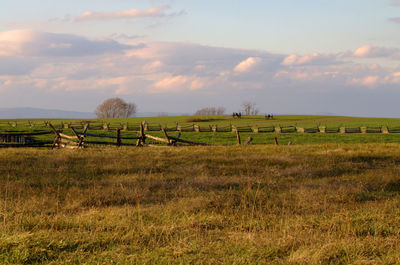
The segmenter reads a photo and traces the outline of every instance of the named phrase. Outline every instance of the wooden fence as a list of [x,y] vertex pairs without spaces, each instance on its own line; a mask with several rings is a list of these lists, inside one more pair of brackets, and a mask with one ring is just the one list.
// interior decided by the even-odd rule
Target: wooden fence
[[36,136],[48,135],[53,134],[51,131],[33,132],[22,132],[9,131],[5,132],[0,132],[0,147],[16,147],[20,146],[31,147],[42,147],[50,144],[52,142],[46,141],[44,141],[36,140],[35,137]]
[[[92,145],[135,146],[151,146],[146,141],[146,139],[169,145],[185,144],[196,145],[204,145],[204,144],[181,139],[181,132],[196,132],[201,133],[205,132],[222,133],[235,132],[239,143],[240,141],[240,133],[282,133],[286,134],[297,133],[350,133],[354,134],[363,133],[400,133],[400,127],[379,126],[371,127],[367,126],[359,127],[349,127],[345,126],[331,127],[317,125],[310,127],[288,126],[239,126],[229,125],[225,126],[188,124],[184,125],[175,124],[174,126],[163,126],[159,124],[149,124],[146,122],[139,124],[132,124],[126,123],[114,124],[82,121],[80,122],[62,123],[55,125],[48,122],[44,122],[37,124],[30,122],[24,124],[16,122],[1,122],[0,129],[5,125],[14,128],[11,130],[0,132],[0,147],[16,147],[20,146],[29,147],[44,147],[48,146],[54,148],[79,148]],[[40,140],[40,136],[52,135],[52,133],[55,137],[54,141]],[[137,132],[137,136],[122,136],[122,132]],[[152,132],[163,132],[164,137],[160,137],[148,134]],[[179,137],[168,136],[168,132],[179,132]],[[29,131],[16,131],[23,126],[29,126]],[[48,129],[35,130],[35,126],[46,126]],[[98,133],[98,131],[108,131],[107,134]],[[252,139],[247,139],[246,143],[250,143]],[[70,135],[66,134],[65,131],[69,131]]]
[[[302,127],[295,125],[281,125],[259,126],[255,125],[239,126],[232,125],[232,124],[223,126],[217,125],[208,125],[188,124],[180,125],[177,123],[171,127],[171,125],[151,124],[143,122],[144,131],[156,132],[156,131],[160,132],[164,130],[168,132],[235,132],[272,133],[400,133],[400,127],[378,126],[372,127],[368,126],[350,127],[344,125],[335,127],[329,126],[322,126],[318,125],[306,127]],[[58,124],[52,124],[53,127],[58,130],[69,129],[83,129],[87,127],[86,129],[100,131],[100,130],[109,131],[114,131],[118,129],[122,131],[140,131],[141,123],[113,123],[86,121],[77,121],[73,122],[62,122]],[[15,121],[7,121],[5,122],[0,122],[0,134],[10,133],[11,131],[1,133],[1,128],[10,127],[14,129],[19,128],[24,128],[34,130],[37,128],[43,129],[45,127],[50,128],[50,122],[33,122],[27,121],[23,123]]]

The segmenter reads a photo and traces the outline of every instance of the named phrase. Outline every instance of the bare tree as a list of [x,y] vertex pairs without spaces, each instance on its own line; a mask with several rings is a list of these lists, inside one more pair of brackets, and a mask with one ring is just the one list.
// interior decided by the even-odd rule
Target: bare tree
[[202,115],[223,115],[225,112],[225,108],[223,107],[217,107],[219,108],[211,107],[207,107],[196,111],[196,112],[193,114],[197,116]]
[[245,101],[242,105],[243,111],[245,115],[257,115],[259,112],[258,108],[256,108],[256,104],[255,102]]
[[223,107],[218,107],[216,111],[216,115],[221,115],[225,114],[226,109]]
[[117,97],[116,98],[112,98],[105,100],[102,104],[98,106],[95,112],[98,118],[121,118],[133,116],[136,114],[137,107],[136,104],[132,103],[127,103],[123,100]]

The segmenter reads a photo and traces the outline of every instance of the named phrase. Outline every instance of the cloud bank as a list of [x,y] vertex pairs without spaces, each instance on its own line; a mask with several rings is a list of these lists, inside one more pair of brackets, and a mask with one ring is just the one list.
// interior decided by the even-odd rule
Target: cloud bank
[[89,10],[84,12],[75,19],[77,21],[99,20],[122,19],[128,19],[145,18],[152,17],[150,18],[171,16],[182,15],[184,11],[177,13],[171,13],[167,14],[165,11],[171,8],[169,6],[161,6],[157,7],[153,7],[146,10],[134,9],[125,10],[117,12],[97,12]]
[[13,31],[0,32],[0,56],[17,56],[34,57],[38,56],[49,57],[56,57],[63,56],[67,57],[82,56],[97,55],[107,53],[120,53],[127,49],[132,49],[134,46],[122,44],[112,40],[90,40],[83,37],[66,34],[59,34],[35,31],[31,30],[11,30]]
[[374,58],[385,57],[389,57],[396,60],[400,58],[400,49],[396,48],[394,48],[376,47],[368,44],[362,46],[355,50],[353,54],[351,54],[355,57],[364,58]]
[[324,112],[360,111],[366,115],[374,109],[374,105],[360,103],[377,100],[390,102],[380,104],[383,114],[397,111],[397,102],[390,103],[391,99],[400,97],[400,69],[387,67],[374,63],[360,63],[358,58],[387,58],[396,59],[400,50],[396,48],[375,47],[371,45],[364,45],[345,56],[328,54],[313,53],[309,55],[291,54],[277,54],[260,51],[223,48],[187,43],[155,42],[144,42],[135,39],[126,44],[111,39],[91,40],[80,36],[23,30],[0,32],[0,104],[4,106],[32,106],[32,102],[51,108],[71,108],[71,103],[86,107],[82,111],[94,109],[99,102],[105,98],[119,95],[135,101],[140,100],[139,107],[144,111],[169,111],[179,112],[192,111],[211,104],[223,105],[230,110],[236,110],[243,100],[256,101],[261,110],[269,112],[300,113]]

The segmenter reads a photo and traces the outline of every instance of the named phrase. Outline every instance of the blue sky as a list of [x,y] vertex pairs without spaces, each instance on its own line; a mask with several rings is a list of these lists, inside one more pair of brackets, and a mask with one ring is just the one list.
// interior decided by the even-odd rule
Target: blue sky
[[37,107],[84,111],[91,111],[103,100],[109,97],[118,96],[137,103],[140,111],[193,113],[197,109],[209,106],[224,106],[229,111],[238,111],[243,100],[255,101],[262,112],[288,113],[319,113],[328,112],[346,115],[383,116],[400,116],[400,110],[393,98],[400,97],[400,1],[373,0],[237,1],[193,1],[187,0],[155,1],[108,0],[62,1],[45,0],[40,3],[28,0],[17,0],[4,4],[0,12],[0,107]]

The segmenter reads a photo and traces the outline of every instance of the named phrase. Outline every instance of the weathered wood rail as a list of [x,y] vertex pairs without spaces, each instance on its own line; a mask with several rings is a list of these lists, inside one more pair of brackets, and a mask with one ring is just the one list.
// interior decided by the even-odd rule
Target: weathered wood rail
[[[169,125],[151,124],[144,122],[144,131],[149,132],[164,131],[171,132],[235,132],[272,133],[386,133],[400,133],[400,126],[389,127],[388,125],[384,126],[369,126],[349,127],[344,125],[335,127],[329,126],[321,126],[320,124],[316,124],[315,126],[303,127],[295,125],[272,125],[268,126],[248,125],[234,126],[236,125],[227,125],[223,126],[219,125],[210,125],[188,124],[181,125],[177,123],[173,126]],[[52,126],[58,130],[68,129],[72,128],[77,129],[83,129],[86,127],[90,130],[95,130],[114,131],[118,129],[122,131],[130,131],[135,132],[140,131],[141,123],[113,123],[97,121],[82,121],[68,122],[62,122],[56,125],[52,123]],[[15,121],[8,121],[6,122],[0,122],[0,125],[6,125],[12,128],[18,128],[23,127],[27,128],[44,127],[50,127],[50,122],[47,121],[34,123],[35,122],[28,121],[24,123]]]
[[21,132],[9,131],[7,132],[0,132],[0,147],[17,147],[21,146],[30,147],[38,147],[47,145],[51,142],[47,141],[39,141],[34,139],[34,136],[49,135],[53,133],[51,131],[33,132]]
[[[63,122],[60,124],[54,125],[49,122],[41,122],[39,126],[47,126],[39,131],[34,128],[37,124],[30,122],[24,124],[20,122],[10,122],[0,122],[0,126],[6,125],[12,127],[12,130],[4,131],[0,131],[0,147],[29,147],[50,146],[53,148],[81,148],[92,145],[133,146],[152,146],[155,142],[158,144],[177,145],[181,144],[198,145],[207,145],[204,143],[199,143],[181,139],[181,133],[228,133],[230,132],[237,133],[238,142],[241,143],[239,133],[266,133],[282,134],[305,133],[327,133],[358,134],[362,133],[377,134],[393,134],[400,133],[400,127],[392,126],[367,126],[351,127],[343,125],[334,127],[330,126],[322,126],[318,124],[309,127],[291,126],[272,125],[268,126],[236,126],[231,124],[223,126],[215,125],[204,125],[190,124],[180,125],[177,123],[173,126],[163,126],[159,124],[149,124],[145,121],[140,124],[126,123],[113,124],[102,122],[83,121],[77,122]],[[46,141],[47,137],[39,137],[51,134],[55,136],[54,141]],[[127,132],[136,132],[138,136],[122,136]],[[173,137],[168,135],[169,132],[179,132],[179,137]],[[148,133],[157,132],[163,132],[163,137],[153,135]],[[30,126],[24,131],[17,131],[23,126]],[[99,133],[99,131],[109,131],[105,134]],[[249,144],[253,141],[248,139],[247,144]],[[76,130],[82,130],[80,133]]]

